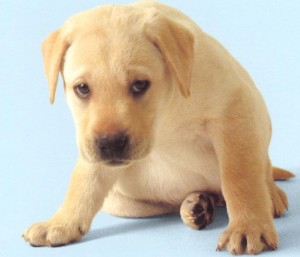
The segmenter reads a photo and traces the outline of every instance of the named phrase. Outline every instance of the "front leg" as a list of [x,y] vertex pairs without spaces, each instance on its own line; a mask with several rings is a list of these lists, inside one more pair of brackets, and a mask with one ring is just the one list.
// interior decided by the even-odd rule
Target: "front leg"
[[268,134],[262,129],[256,126],[255,121],[239,120],[240,121],[232,120],[224,120],[211,124],[211,137],[218,159],[220,170],[222,192],[226,201],[229,218],[229,224],[226,230],[220,237],[217,250],[226,248],[233,254],[256,254],[266,249],[276,249],[279,241],[273,222],[271,197],[267,187],[266,178],[266,173],[268,166]]
[[105,197],[113,182],[112,179],[104,178],[104,174],[94,166],[79,160],[72,175],[68,192],[65,201],[61,207],[49,221],[36,223],[29,227],[23,235],[24,239],[32,245],[35,246],[61,246],[78,240],[89,231],[93,218],[101,207]]

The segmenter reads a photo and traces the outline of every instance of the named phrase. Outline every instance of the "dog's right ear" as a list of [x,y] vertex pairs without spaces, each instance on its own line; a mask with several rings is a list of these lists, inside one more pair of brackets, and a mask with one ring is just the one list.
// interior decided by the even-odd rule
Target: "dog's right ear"
[[44,68],[48,82],[49,90],[50,101],[53,105],[55,97],[55,93],[57,85],[58,77],[64,55],[69,45],[66,39],[62,34],[61,30],[56,30],[47,37],[44,41],[42,45],[42,51],[44,62]]

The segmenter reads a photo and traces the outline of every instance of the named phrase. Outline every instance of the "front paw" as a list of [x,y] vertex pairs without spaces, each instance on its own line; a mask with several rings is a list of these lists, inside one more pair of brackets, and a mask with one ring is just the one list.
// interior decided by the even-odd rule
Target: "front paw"
[[67,222],[54,220],[50,220],[52,221],[36,223],[29,227],[23,235],[24,239],[28,242],[33,246],[51,246],[53,247],[65,245],[72,242],[80,240],[82,236],[86,233],[88,229],[83,228],[80,223],[72,222]]
[[234,224],[229,224],[228,228],[224,231],[219,240],[217,248],[217,251],[227,248],[226,249],[230,252],[235,255],[236,254],[255,254],[259,253],[264,250],[274,250],[278,248],[279,239],[275,229],[272,223],[268,224],[263,222],[249,222],[245,224],[237,222]]

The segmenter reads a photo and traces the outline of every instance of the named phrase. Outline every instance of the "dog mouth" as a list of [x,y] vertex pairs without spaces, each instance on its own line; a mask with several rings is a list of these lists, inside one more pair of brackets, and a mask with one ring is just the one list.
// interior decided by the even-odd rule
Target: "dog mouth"
[[104,162],[105,164],[105,165],[113,167],[124,166],[125,166],[129,164],[129,160],[117,159],[111,159],[113,160],[108,160]]

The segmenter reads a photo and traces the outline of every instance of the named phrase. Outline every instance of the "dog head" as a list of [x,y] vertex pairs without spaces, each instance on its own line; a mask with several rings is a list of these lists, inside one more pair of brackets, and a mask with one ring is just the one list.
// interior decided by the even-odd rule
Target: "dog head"
[[194,39],[192,33],[184,27],[154,10],[148,10],[131,6],[108,6],[98,8],[73,16],[58,30],[50,34],[45,40],[42,46],[45,70],[49,85],[50,101],[54,102],[56,88],[59,72],[61,72],[64,82],[66,97],[75,121],[77,132],[77,140],[81,156],[91,162],[102,162],[106,165],[115,166],[127,165],[146,156],[151,150],[155,137],[156,125],[174,91],[179,89],[184,97],[188,98],[193,59],[193,47]]

